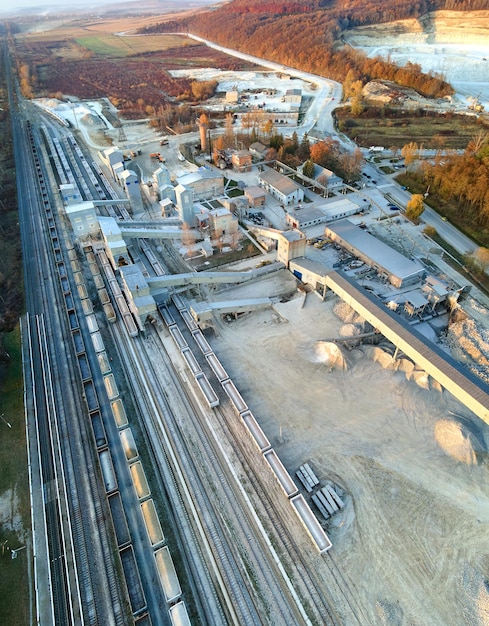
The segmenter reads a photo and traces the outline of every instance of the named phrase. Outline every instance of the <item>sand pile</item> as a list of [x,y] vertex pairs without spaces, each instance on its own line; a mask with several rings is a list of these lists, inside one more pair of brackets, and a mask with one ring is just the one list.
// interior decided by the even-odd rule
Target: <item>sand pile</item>
[[354,324],[360,327],[360,332],[363,332],[363,329],[366,322],[364,318],[359,315],[352,307],[343,301],[339,301],[334,305],[333,310],[334,314],[341,320],[346,324]]
[[477,432],[476,427],[467,420],[445,418],[439,420],[435,423],[434,430],[435,440],[445,453],[451,457],[467,465],[478,465],[478,457],[485,455],[486,447],[481,434]]
[[361,328],[359,325],[350,323],[349,324],[345,324],[340,328],[339,333],[341,337],[354,337],[360,334],[361,332]]
[[342,352],[339,346],[333,342],[317,341],[315,345],[314,361],[325,365],[331,369],[329,370],[336,369],[346,370],[347,368],[346,362]]
[[95,127],[105,127],[105,126],[101,119],[97,116],[91,113],[87,113],[82,116],[81,121],[84,124],[88,126]]

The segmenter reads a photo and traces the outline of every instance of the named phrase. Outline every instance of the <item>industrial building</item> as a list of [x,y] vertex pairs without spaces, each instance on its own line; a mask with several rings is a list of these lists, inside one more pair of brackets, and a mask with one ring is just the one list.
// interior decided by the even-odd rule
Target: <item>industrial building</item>
[[73,232],[77,237],[82,239],[88,236],[98,233],[99,229],[99,218],[96,212],[94,203],[90,201],[86,201],[75,204],[67,204],[65,207],[66,214],[70,221]]
[[139,265],[131,264],[119,268],[123,288],[130,310],[135,317],[138,324],[139,328],[143,328],[148,316],[155,316],[157,309],[156,303],[154,298],[150,292],[150,288],[144,275]]
[[259,185],[285,205],[297,204],[304,200],[304,190],[294,181],[273,169],[267,168],[259,174]]
[[419,264],[409,259],[346,219],[342,219],[326,226],[325,231],[326,236],[375,270],[396,288],[402,288],[417,283],[425,277],[425,269]]
[[[314,168],[312,176],[310,178],[313,180],[330,189],[338,188],[343,186],[344,182],[342,178],[338,176],[332,171],[326,168],[320,166],[314,163]],[[302,173],[303,169],[303,165],[297,168]]]
[[286,223],[293,228],[302,229],[322,223],[327,223],[360,213],[364,208],[347,198],[335,199],[330,202],[326,201],[319,206],[306,206],[286,213]]
[[288,267],[291,259],[305,256],[307,241],[304,233],[298,230],[291,230],[279,233],[277,237],[278,242],[277,251],[277,261]]
[[266,193],[262,187],[256,186],[252,186],[244,188],[244,195],[248,200],[249,206],[255,208],[260,207],[265,205]]
[[108,258],[111,264],[114,269],[118,268],[120,264],[127,264],[131,262],[129,257],[125,240],[123,239],[121,231],[115,219],[111,217],[107,217],[97,216],[98,223],[105,246],[105,250]]
[[294,88],[286,90],[284,98],[284,102],[290,104],[297,105],[295,106],[300,106],[302,99],[302,90],[297,88]]
[[252,164],[252,156],[250,151],[246,150],[239,150],[233,152],[231,156],[231,163],[234,171],[241,172],[246,172],[251,170]]
[[189,189],[193,192],[193,201],[199,201],[214,198],[224,194],[224,178],[222,174],[213,169],[211,170],[201,166],[197,171],[191,172],[177,178],[177,184]]
[[67,205],[80,204],[83,200],[83,199],[78,188],[76,184],[72,183],[64,183],[66,184],[61,184],[59,188],[64,204]]
[[258,160],[262,160],[265,158],[269,148],[260,142],[254,142],[249,146],[249,150],[253,158]]

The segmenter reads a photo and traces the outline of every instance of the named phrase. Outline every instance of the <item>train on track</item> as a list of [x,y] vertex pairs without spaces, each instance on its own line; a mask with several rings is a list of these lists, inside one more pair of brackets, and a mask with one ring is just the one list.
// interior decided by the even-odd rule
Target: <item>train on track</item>
[[[298,487],[285,467],[242,396],[229,376],[221,362],[206,339],[190,313],[184,299],[178,294],[172,294],[171,299],[181,318],[223,390],[229,399],[232,406],[244,425],[249,435],[275,477],[281,489],[290,502],[299,519],[321,554],[327,552],[332,546],[331,542],[306,500],[299,493]],[[210,407],[214,409],[219,403],[219,399],[199,365],[169,308],[164,304],[159,304],[158,308],[161,316],[170,334],[185,360],[196,381],[199,382],[199,376],[208,383],[211,391],[207,392],[201,388]]]

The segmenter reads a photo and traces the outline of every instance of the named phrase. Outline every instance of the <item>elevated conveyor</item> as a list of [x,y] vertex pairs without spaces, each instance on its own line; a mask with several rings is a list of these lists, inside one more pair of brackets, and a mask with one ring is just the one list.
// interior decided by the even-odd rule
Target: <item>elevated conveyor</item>
[[373,296],[362,289],[358,288],[354,282],[345,276],[335,271],[331,271],[324,278],[326,286],[332,290],[389,340],[395,345],[475,414],[485,422],[489,424],[489,388],[485,383],[463,367],[454,359],[424,337],[398,316],[383,306],[379,306]]

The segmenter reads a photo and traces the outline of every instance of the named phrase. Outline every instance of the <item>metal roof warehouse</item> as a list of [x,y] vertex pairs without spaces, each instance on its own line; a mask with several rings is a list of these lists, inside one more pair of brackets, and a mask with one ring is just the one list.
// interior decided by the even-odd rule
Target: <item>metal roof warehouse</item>
[[406,257],[360,228],[347,219],[343,219],[325,227],[325,234],[331,239],[379,272],[387,275],[390,283],[397,288],[416,283],[424,277],[425,271],[422,266]]

